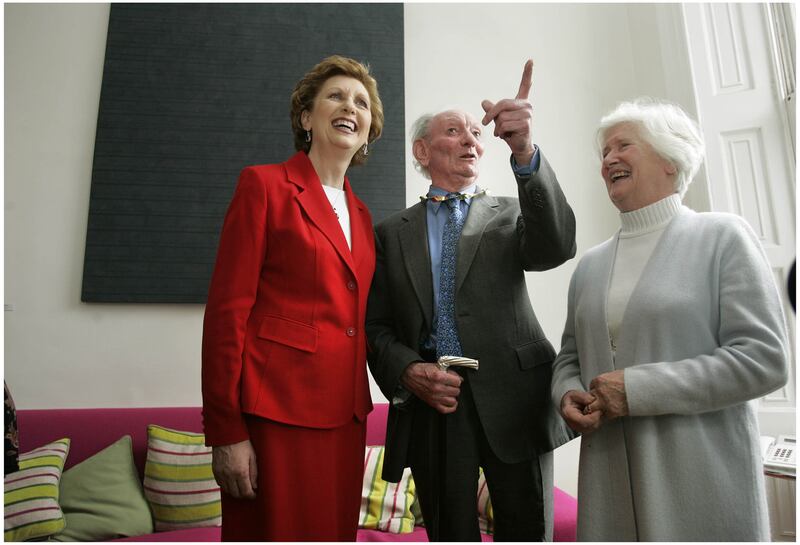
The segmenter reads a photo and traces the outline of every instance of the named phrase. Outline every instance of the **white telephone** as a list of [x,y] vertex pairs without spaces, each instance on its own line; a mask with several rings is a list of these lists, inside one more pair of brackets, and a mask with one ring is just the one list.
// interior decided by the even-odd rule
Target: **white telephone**
[[794,436],[780,435],[776,441],[773,437],[761,436],[762,457],[765,468],[768,472],[778,473],[788,475],[795,475],[796,469],[796,439]]

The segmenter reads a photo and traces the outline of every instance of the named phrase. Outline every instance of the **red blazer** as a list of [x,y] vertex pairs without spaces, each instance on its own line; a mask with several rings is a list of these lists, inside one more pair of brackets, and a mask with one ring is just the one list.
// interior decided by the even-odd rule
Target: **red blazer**
[[343,182],[350,214],[352,250],[348,248],[342,229],[307,154],[299,152],[284,163],[244,168],[224,221],[203,324],[202,365],[203,416],[207,445],[231,444],[249,438],[242,413],[249,413],[287,424],[316,428],[334,428],[356,418],[362,421],[372,408],[366,369],[366,345],[364,326],[367,298],[375,266],[374,239],[370,212],[354,194],[347,179]]

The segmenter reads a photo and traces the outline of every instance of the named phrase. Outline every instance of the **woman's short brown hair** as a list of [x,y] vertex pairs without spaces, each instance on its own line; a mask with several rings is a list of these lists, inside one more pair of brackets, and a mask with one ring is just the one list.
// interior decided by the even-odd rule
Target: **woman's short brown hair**
[[[369,94],[371,115],[372,119],[367,141],[371,143],[379,138],[382,132],[384,117],[382,104],[379,95],[376,81],[369,72],[369,67],[351,58],[335,55],[326,58],[319,63],[306,73],[296,85],[291,97],[291,109],[290,113],[295,149],[308,153],[312,143],[306,141],[306,131],[302,125],[301,118],[304,110],[312,111],[313,102],[323,85],[329,78],[340,75],[354,78],[362,83]],[[351,165],[363,164],[366,160],[363,149],[359,149],[351,160]]]

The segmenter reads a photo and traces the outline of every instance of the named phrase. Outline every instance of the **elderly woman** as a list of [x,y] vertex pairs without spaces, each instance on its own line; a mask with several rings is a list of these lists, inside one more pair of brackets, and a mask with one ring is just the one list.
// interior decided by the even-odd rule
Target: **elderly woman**
[[364,326],[367,296],[376,263],[370,211],[353,193],[345,173],[349,166],[365,162],[369,144],[382,134],[383,112],[375,81],[364,64],[336,55],[317,64],[297,83],[291,98],[291,119],[296,153],[284,163],[246,167],[242,172],[224,222],[204,319],[202,362],[203,413],[206,442],[213,447],[213,472],[222,490],[222,539],[228,541],[355,541],[357,529],[365,443],[365,417],[372,408],[367,377]]
[[583,433],[579,471],[578,539],[608,541],[766,541],[770,538],[754,400],[787,383],[788,344],[779,296],[762,248],[750,227],[738,216],[720,213],[695,213],[680,202],[702,160],[704,148],[697,125],[677,106],[643,98],[620,106],[601,120],[597,141],[602,153],[601,174],[612,202],[621,212],[621,230],[610,239],[587,252],[578,265],[570,284],[568,312],[561,351],[554,363],[553,398],[570,428]]

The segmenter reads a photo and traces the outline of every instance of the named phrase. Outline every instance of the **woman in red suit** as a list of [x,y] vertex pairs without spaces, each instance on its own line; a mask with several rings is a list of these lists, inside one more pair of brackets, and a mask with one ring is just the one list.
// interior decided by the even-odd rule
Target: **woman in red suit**
[[348,166],[365,162],[369,144],[381,135],[384,115],[375,80],[363,64],[337,55],[320,62],[297,83],[291,98],[291,116],[296,154],[283,163],[244,168],[224,222],[204,318],[202,361],[203,418],[207,444],[213,447],[213,471],[222,489],[222,538],[226,541],[355,541],[357,528],[365,442],[365,416],[372,409],[365,360],[364,316],[375,260],[372,220],[366,206],[353,193],[345,174]]

